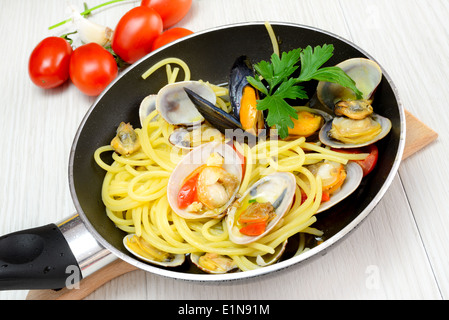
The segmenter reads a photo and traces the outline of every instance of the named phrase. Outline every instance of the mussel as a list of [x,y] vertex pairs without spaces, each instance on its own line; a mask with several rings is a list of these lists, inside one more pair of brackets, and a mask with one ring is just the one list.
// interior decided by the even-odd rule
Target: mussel
[[319,131],[327,121],[331,121],[332,117],[331,115],[321,110],[308,107],[304,106],[294,107],[298,116],[298,119],[293,119],[294,127],[288,129],[289,135],[289,139],[294,139],[300,137],[309,137],[313,135]]
[[229,81],[229,95],[234,117],[239,120],[242,126],[243,130],[250,132],[252,134],[257,136],[261,130],[265,129],[265,123],[262,111],[257,110],[257,101],[259,98],[259,92],[248,83],[247,78],[249,76],[254,77],[254,70],[247,56],[241,56],[236,59],[231,69]]
[[240,122],[232,115],[215,106],[215,104],[198,94],[192,90],[186,87],[184,89],[187,95],[191,100],[200,114],[214,127],[224,134],[227,134],[227,130],[243,129]]
[[242,56],[237,59],[231,69],[229,81],[229,97],[232,109],[232,113],[228,113],[215,106],[215,102],[208,99],[195,92],[189,88],[185,88],[186,93],[190,98],[200,114],[211,124],[221,132],[226,135],[232,134],[235,137],[245,136],[251,139],[261,134],[266,125],[262,111],[257,110],[257,101],[259,98],[259,92],[249,84],[246,77],[249,76],[254,76],[254,72],[250,63],[246,56]]
[[[234,200],[237,194],[242,177],[242,161],[232,147],[224,143],[212,142],[201,145],[194,149],[182,158],[173,172],[170,177],[167,188],[167,195],[170,206],[176,214],[186,219],[219,218],[225,214],[228,207]],[[190,201],[186,197],[191,196]]]
[[265,235],[281,220],[285,213],[289,210],[292,203],[295,192],[296,182],[294,175],[288,172],[279,172],[266,176],[256,182],[229,208],[226,220],[230,240],[237,244],[247,244],[256,241]]

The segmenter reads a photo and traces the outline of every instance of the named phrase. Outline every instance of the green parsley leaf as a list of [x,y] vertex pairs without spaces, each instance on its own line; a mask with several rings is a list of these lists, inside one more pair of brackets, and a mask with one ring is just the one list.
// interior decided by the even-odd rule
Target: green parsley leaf
[[252,77],[247,77],[248,82],[255,88],[266,95],[269,95],[268,89],[266,87],[260,79]]
[[[293,128],[294,124],[291,118],[298,119],[298,116],[294,108],[285,101],[287,99],[308,99],[307,93],[299,83],[314,80],[337,83],[352,90],[356,93],[357,98],[361,98],[362,94],[357,88],[354,81],[340,68],[336,67],[321,67],[333,56],[334,46],[325,44],[322,46],[317,46],[313,49],[310,45],[304,49],[299,48],[287,52],[283,52],[280,57],[276,54],[271,55],[270,62],[265,61],[261,61],[254,66],[256,73],[255,77],[246,77],[249,83],[265,95],[263,99],[257,101],[257,109],[262,110],[269,110],[266,121],[269,127],[275,126],[281,138],[286,138],[288,135],[288,127]],[[300,67],[300,75],[296,78],[290,76]],[[265,84],[262,79],[267,82]]]
[[328,45],[326,44],[322,47],[318,46],[314,49],[310,46],[306,47],[302,52],[300,57],[301,61],[301,71],[297,81],[300,82],[312,80],[314,75],[322,65],[332,57],[334,48],[333,45]]
[[354,81],[339,67],[335,67],[319,68],[332,57],[334,48],[333,45],[324,44],[322,47],[318,46],[313,49],[310,45],[301,53],[301,72],[297,80],[299,82],[314,80],[330,82],[339,84],[344,87],[350,88],[357,95],[357,99],[361,99],[363,95],[356,86]]
[[262,110],[269,110],[266,120],[269,127],[275,126],[278,131],[279,135],[284,138],[288,136],[288,127],[293,128],[294,124],[291,118],[298,118],[298,116],[293,108],[282,98],[276,95],[268,96],[263,99],[258,101],[257,109]]

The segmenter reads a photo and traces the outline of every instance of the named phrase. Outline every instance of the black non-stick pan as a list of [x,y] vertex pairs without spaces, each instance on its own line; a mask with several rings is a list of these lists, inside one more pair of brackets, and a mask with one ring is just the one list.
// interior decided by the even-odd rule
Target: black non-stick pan
[[[326,212],[320,213],[314,226],[324,231],[323,242],[301,255],[294,257],[287,252],[282,260],[275,264],[258,270],[217,275],[204,274],[188,263],[172,270],[143,263],[128,253],[121,243],[125,233],[114,226],[107,216],[101,198],[101,187],[105,173],[94,161],[93,154],[98,147],[109,144],[120,121],[130,122],[135,127],[139,127],[138,107],[143,98],[158,91],[167,82],[165,71],[161,70],[145,80],[140,75],[157,62],[168,57],[178,57],[185,61],[191,69],[193,79],[202,79],[217,84],[228,83],[229,69],[239,55],[246,55],[256,62],[269,59],[274,50],[263,22],[231,25],[197,33],[175,42],[148,55],[130,67],[99,96],[87,113],[80,126],[73,143],[68,171],[70,188],[78,216],[65,222],[17,232],[0,238],[0,289],[41,289],[60,288],[90,274],[99,261],[108,262],[104,257],[117,257],[144,270],[168,277],[190,280],[211,281],[233,280],[257,276],[302,263],[310,258],[320,256],[356,228],[382,198],[396,174],[402,155],[405,139],[405,122],[404,111],[398,100],[396,90],[385,70],[381,84],[377,90],[374,105],[376,112],[392,120],[393,127],[389,135],[379,143],[379,160],[374,172],[367,177],[357,191],[346,200]],[[335,35],[310,27],[287,23],[272,23],[282,52],[300,47],[333,44],[335,48],[334,55],[326,65],[333,65],[352,57],[364,57],[376,60],[353,44]]]

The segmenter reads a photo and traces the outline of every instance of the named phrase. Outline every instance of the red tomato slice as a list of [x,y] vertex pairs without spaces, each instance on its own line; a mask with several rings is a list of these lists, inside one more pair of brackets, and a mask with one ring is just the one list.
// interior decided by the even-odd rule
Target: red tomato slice
[[176,40],[184,37],[188,35],[193,34],[193,32],[187,29],[183,28],[172,28],[162,33],[153,43],[152,50],[155,50],[167,44]]
[[260,235],[265,231],[267,223],[265,222],[259,222],[255,223],[252,223],[247,225],[243,227],[239,230],[242,234],[250,236],[256,236]]
[[[330,196],[328,192],[324,191],[323,190],[322,195],[321,202],[326,202],[330,200]],[[307,196],[305,192],[301,189],[301,205],[307,200]]]
[[168,29],[183,19],[190,9],[192,4],[192,0],[142,0],[141,5],[146,6],[152,8],[158,12],[161,17],[163,21],[163,25],[164,29]]
[[54,88],[64,83],[69,77],[69,67],[71,55],[73,51],[69,43],[64,39],[60,37],[47,37],[40,42],[34,49],[30,55],[28,67],[29,76],[33,83],[42,88],[47,89]]
[[359,148],[349,149],[331,149],[334,151],[345,153],[356,153],[354,154],[363,153],[369,153],[369,155],[363,160],[361,160],[353,161],[360,165],[363,170],[363,175],[364,177],[370,173],[374,169],[376,165],[378,160],[378,156],[379,152],[377,146],[374,144],[368,146]]
[[199,175],[205,166],[204,164],[196,169],[186,177],[182,186],[178,194],[178,204],[179,208],[184,209],[194,202],[198,200],[197,191],[197,184]]
[[197,196],[197,192],[196,185],[198,180],[199,174],[198,174],[186,181],[184,185],[181,188],[178,194],[178,205],[180,209],[184,209],[194,202]]

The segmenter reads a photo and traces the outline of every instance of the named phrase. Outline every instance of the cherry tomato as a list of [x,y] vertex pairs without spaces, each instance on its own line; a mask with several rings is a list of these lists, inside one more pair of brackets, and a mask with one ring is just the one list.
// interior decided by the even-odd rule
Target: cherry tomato
[[70,58],[73,50],[69,43],[65,39],[58,37],[49,37],[44,39],[35,47],[30,56],[28,67],[29,75],[34,84],[44,89],[48,89],[56,87],[64,83],[69,77],[69,68]]
[[255,222],[257,223],[252,223],[247,225],[243,227],[239,230],[242,234],[250,236],[256,236],[260,235],[265,231],[267,223],[265,222]]
[[123,60],[131,64],[135,62],[152,51],[152,47],[153,41],[163,32],[163,26],[161,16],[154,10],[145,6],[140,6],[132,9],[125,14],[119,21],[114,32],[111,46],[113,51]]
[[163,25],[164,29],[168,29],[180,21],[187,14],[190,9],[192,4],[192,0],[142,0],[141,5],[152,8],[157,11],[160,15],[163,21]]
[[349,149],[334,149],[332,150],[344,153],[369,153],[369,155],[363,160],[353,161],[357,163],[362,167],[363,171],[363,175],[364,177],[370,173],[373,170],[377,163],[379,151],[376,145],[373,144],[368,146],[359,148]]
[[188,35],[193,34],[193,32],[187,29],[183,28],[173,28],[163,32],[158,38],[157,37],[153,43],[152,50],[155,50],[167,44],[176,40],[184,37]]
[[70,77],[75,86],[86,95],[93,96],[99,95],[116,77],[118,73],[118,68],[115,60],[111,53],[96,43],[88,43],[75,49],[70,60]]
[[186,208],[196,200],[197,196],[197,192],[196,185],[198,180],[199,174],[199,173],[192,177],[187,180],[181,188],[178,194],[178,205],[180,209],[184,209]]

